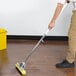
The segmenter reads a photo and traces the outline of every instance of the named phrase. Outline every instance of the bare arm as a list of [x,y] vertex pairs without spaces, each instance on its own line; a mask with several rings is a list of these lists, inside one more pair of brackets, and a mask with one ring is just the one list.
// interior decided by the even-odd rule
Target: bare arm
[[55,11],[54,15],[52,19],[52,22],[54,20],[55,21],[59,15],[62,9],[63,5],[64,4],[59,3],[58,2],[57,7]]
[[54,27],[56,19],[57,19],[63,7],[63,5],[64,4],[58,3],[53,17],[48,27],[50,29]]

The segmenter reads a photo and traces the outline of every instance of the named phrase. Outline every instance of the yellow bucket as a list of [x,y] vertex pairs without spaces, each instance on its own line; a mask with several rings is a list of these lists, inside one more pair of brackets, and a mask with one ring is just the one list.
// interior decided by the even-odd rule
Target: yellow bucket
[[0,50],[2,50],[6,49],[7,36],[6,35],[7,31],[3,28],[0,28]]

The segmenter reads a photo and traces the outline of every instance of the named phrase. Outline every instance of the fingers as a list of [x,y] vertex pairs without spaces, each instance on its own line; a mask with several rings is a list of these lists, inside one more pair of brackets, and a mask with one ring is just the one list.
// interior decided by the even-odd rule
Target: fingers
[[48,28],[50,31],[53,27],[49,25]]

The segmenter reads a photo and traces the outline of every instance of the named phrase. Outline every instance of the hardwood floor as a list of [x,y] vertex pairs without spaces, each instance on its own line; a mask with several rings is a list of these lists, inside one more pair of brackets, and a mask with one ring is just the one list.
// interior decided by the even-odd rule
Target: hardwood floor
[[[67,49],[68,49],[68,45],[67,41],[50,41],[46,40],[44,43],[40,44],[40,45],[32,55],[29,59],[27,65],[26,64],[26,69],[27,75],[25,76],[75,76],[76,74],[75,75],[76,71],[76,68],[68,69],[59,69],[55,67],[55,64],[60,62],[65,58]],[[32,49],[38,41],[34,40],[8,40],[7,45],[7,50],[0,50],[0,76],[21,76],[15,68],[15,64],[18,62],[21,62],[25,60],[26,56]]]

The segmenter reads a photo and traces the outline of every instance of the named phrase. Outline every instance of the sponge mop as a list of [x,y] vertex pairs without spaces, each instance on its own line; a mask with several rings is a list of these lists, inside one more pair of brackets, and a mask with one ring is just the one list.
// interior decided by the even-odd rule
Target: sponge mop
[[26,75],[25,64],[25,62],[26,64],[29,58],[36,50],[35,50],[43,40],[47,33],[48,33],[49,29],[43,34],[43,35],[36,45],[34,47],[31,52],[27,55],[25,61],[20,63],[16,63],[15,65],[17,69],[21,74],[22,75]]

